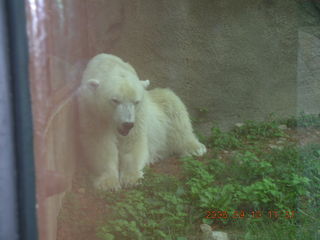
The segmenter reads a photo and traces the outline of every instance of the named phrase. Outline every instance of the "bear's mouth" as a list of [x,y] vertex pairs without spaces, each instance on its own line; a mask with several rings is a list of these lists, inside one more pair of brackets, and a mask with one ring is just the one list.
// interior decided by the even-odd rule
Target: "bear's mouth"
[[118,128],[118,130],[119,134],[123,136],[127,136],[129,133],[131,129],[132,128]]

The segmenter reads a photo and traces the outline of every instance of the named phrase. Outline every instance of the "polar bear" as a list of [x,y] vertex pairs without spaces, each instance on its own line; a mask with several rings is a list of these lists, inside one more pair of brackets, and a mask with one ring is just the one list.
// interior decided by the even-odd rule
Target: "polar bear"
[[154,89],[149,91],[145,90],[150,84],[149,80],[141,81],[133,67],[116,56],[108,54],[99,54],[89,62],[84,72],[78,100],[79,104],[80,139],[85,156],[94,172],[94,187],[103,190],[116,190],[123,186],[134,185],[143,175],[143,168],[148,164],[175,154],[181,156],[191,155],[200,156],[206,153],[206,147],[200,143],[194,134],[188,113],[185,106],[179,98],[170,89]]

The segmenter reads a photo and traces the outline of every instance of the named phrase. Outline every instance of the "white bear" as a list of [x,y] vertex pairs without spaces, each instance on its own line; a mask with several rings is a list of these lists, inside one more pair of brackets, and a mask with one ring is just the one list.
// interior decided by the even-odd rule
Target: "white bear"
[[191,155],[202,156],[206,151],[206,147],[200,143],[194,134],[188,113],[185,106],[179,98],[170,89],[156,89],[148,91],[146,89],[149,85],[149,80],[141,81],[136,72],[130,64],[123,61],[118,57],[108,54],[99,54],[90,61],[84,73],[78,98],[79,106],[80,139],[84,153],[95,173],[94,185],[97,189],[106,190],[116,190],[123,186],[135,184],[139,178],[143,177],[143,168],[148,164],[175,154],[182,156]]

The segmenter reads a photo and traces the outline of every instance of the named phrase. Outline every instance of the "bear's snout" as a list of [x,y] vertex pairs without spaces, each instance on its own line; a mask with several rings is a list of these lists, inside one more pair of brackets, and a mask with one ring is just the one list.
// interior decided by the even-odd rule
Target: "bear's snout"
[[134,124],[133,122],[126,122],[122,124],[120,129],[118,129],[120,134],[124,136],[128,135],[131,129],[133,128]]

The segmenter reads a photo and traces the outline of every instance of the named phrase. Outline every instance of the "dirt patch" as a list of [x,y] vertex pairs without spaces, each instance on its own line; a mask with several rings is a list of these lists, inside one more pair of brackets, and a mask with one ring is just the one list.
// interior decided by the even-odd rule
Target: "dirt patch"
[[317,143],[320,144],[320,130],[313,128],[303,128],[299,129],[295,132],[294,137],[298,143],[299,145],[304,146],[304,145]]
[[180,172],[181,168],[181,164],[177,157],[176,158],[172,157],[158,162],[150,166],[156,173],[160,173],[172,175],[176,175]]
[[58,225],[57,240],[96,240],[100,239],[96,236],[96,229],[100,224],[108,213],[108,207],[105,201],[94,193],[89,186],[87,174],[85,169],[77,169],[73,183],[72,190],[67,193],[63,201],[63,205],[60,211],[58,219]]
[[[66,195],[63,201],[63,204],[58,219],[58,227],[57,240],[97,240],[101,239],[96,236],[97,228],[99,226],[106,222],[105,217],[108,216],[108,210],[109,206],[103,198],[93,191],[89,181],[88,172],[86,168],[78,165],[73,181],[71,190]],[[160,173],[172,175],[178,175],[181,170],[181,164],[178,158],[173,157],[158,162],[150,166],[156,173]]]

